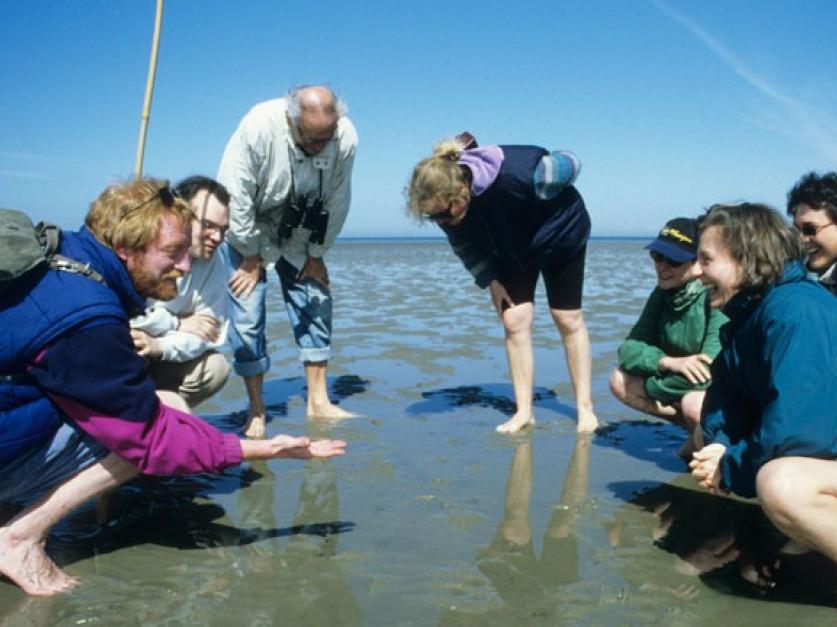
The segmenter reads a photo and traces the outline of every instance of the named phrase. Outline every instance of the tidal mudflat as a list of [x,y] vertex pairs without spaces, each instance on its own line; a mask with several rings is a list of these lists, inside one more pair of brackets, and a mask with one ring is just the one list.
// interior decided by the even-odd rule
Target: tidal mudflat
[[[834,567],[805,555],[789,559],[771,589],[750,584],[740,573],[774,556],[778,539],[751,502],[713,497],[696,490],[675,453],[685,437],[677,428],[642,416],[613,400],[606,385],[617,347],[636,318],[655,280],[641,241],[592,241],[588,250],[584,305],[593,347],[593,396],[602,429],[593,436],[577,437],[572,396],[561,345],[541,298],[536,323],[536,427],[516,437],[497,435],[493,428],[513,411],[501,331],[486,294],[477,290],[444,241],[345,241],[335,247],[328,262],[335,296],[335,354],[330,383],[334,397],[360,417],[332,425],[305,422],[301,372],[276,284],[269,302],[272,369],[264,389],[271,417],[267,431],[343,438],[350,443],[347,456],[328,462],[273,461],[242,466],[217,477],[137,480],[112,495],[107,525],[97,524],[95,508],[88,506],[60,526],[49,542],[49,553],[84,584],[72,593],[52,599],[28,599],[10,584],[0,584],[0,616],[7,625],[413,625],[702,624],[719,621],[738,625],[825,624],[833,620],[837,582]],[[221,394],[199,409],[206,419],[225,429],[237,430],[244,421],[244,390],[234,377]]]

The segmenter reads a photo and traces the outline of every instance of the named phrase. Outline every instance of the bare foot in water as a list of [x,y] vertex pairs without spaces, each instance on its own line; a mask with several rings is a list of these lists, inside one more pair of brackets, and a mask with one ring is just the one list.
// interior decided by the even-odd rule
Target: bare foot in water
[[501,424],[496,427],[496,432],[510,434],[515,433],[524,428],[533,426],[535,424],[535,420],[532,414],[518,412],[511,417],[507,422]]
[[245,425],[244,432],[245,437],[253,439],[262,439],[266,437],[265,419],[265,415],[252,415],[248,420],[247,424]]
[[328,401],[320,403],[313,403],[309,401],[307,408],[307,418],[312,419],[337,420],[356,417],[356,414],[347,411]]
[[577,413],[578,418],[577,429],[577,433],[593,433],[599,425],[598,420],[592,409],[587,410],[578,410]]
[[80,581],[61,570],[47,555],[44,550],[45,540],[35,541],[15,538],[13,533],[7,527],[0,531],[0,572],[14,582],[27,594],[39,596],[51,596],[67,590],[77,585]]

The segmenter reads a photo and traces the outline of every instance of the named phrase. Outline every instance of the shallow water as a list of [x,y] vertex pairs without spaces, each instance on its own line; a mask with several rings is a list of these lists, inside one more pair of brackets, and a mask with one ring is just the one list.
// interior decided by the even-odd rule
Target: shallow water
[[[270,304],[270,350],[274,365],[264,391],[272,417],[267,431],[347,439],[348,456],[329,462],[272,461],[245,465],[217,477],[138,480],[112,495],[110,523],[97,526],[92,506],[85,508],[61,525],[47,546],[56,560],[85,583],[75,591],[56,599],[29,599],[9,584],[0,583],[0,612],[4,625],[411,625],[700,624],[721,620],[739,625],[822,624],[833,618],[835,569],[807,556],[788,562],[774,588],[764,592],[738,575],[747,554],[762,559],[778,541],[752,504],[697,493],[675,453],[685,437],[676,427],[650,420],[616,403],[606,387],[616,348],[636,318],[653,284],[652,266],[639,241],[593,241],[588,252],[585,305],[594,358],[593,387],[597,414],[605,426],[595,437],[576,437],[573,402],[561,345],[541,297],[535,322],[537,426],[523,437],[500,436],[492,429],[513,411],[501,331],[486,295],[475,288],[444,242],[340,242],[328,260],[336,302],[335,356],[329,376],[334,397],[361,417],[335,425],[305,424],[301,372],[275,282]],[[200,411],[221,428],[233,430],[243,424],[244,390],[237,378]]]

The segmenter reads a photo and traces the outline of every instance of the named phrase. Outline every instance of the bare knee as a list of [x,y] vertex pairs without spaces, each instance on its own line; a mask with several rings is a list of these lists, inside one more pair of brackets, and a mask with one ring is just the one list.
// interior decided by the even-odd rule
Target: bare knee
[[609,381],[609,386],[612,394],[621,401],[624,401],[627,395],[626,377],[625,372],[618,368],[612,372]]
[[507,335],[516,335],[530,333],[533,317],[533,311],[531,306],[525,304],[508,308],[503,312],[502,319],[504,330]]
[[566,310],[552,309],[551,312],[555,324],[562,335],[573,334],[578,332],[584,329],[584,321],[583,314],[581,309],[575,310]]
[[693,391],[684,395],[681,400],[681,411],[686,421],[688,428],[692,430],[700,426],[702,408],[705,395],[705,391]]
[[778,524],[789,524],[795,517],[801,505],[806,491],[803,487],[808,483],[794,458],[777,458],[764,465],[757,474],[756,483],[757,494],[763,508],[770,518]]

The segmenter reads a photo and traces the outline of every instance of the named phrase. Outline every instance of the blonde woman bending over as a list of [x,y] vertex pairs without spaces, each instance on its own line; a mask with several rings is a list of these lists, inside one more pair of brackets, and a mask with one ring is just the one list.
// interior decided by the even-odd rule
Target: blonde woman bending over
[[550,152],[538,146],[485,146],[466,149],[462,141],[455,139],[439,142],[432,155],[415,166],[408,191],[410,212],[416,218],[436,223],[445,233],[451,245],[480,288],[488,288],[494,308],[502,322],[517,411],[508,421],[496,427],[498,432],[513,433],[534,424],[533,403],[534,366],[531,331],[537,278],[543,275],[550,312],[563,341],[576,401],[579,432],[591,432],[599,425],[592,406],[590,344],[581,309],[586,244],[590,233],[590,219],[580,194],[572,185],[581,167],[576,157],[568,152]]

